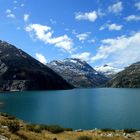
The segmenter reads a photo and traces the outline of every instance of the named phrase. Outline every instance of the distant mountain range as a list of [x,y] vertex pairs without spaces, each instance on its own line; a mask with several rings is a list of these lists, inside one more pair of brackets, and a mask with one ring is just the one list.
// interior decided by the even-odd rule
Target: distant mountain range
[[73,58],[68,58],[61,61],[52,61],[46,65],[49,67],[59,74],[60,75],[68,82],[74,86],[77,87],[98,87],[104,84],[108,81],[108,78],[107,78],[103,75],[98,72],[94,69],[86,62],[79,59]]
[[5,91],[28,90],[54,90],[67,89],[71,89],[75,87],[82,88],[82,87],[86,88],[91,87],[113,87],[122,88],[120,87],[127,88],[136,88],[140,87],[140,62],[135,63],[130,66],[126,68],[122,71],[118,72],[116,68],[113,68],[108,65],[105,65],[101,67],[92,68],[88,63],[82,60],[74,58],[68,58],[61,61],[56,60],[49,63],[45,65],[41,63],[20,49],[19,49],[14,46],[3,41],[0,41],[0,91]]
[[97,67],[95,67],[95,70],[109,78],[111,78],[116,74],[121,71],[123,70],[121,69],[119,69],[106,64],[105,65]]
[[127,67],[122,71],[118,73],[107,83],[107,87],[113,87],[122,88],[120,87],[125,88],[140,88],[140,62],[136,62],[138,63],[135,63],[131,65],[128,67]]
[[70,89],[74,87],[67,82],[60,76],[57,74],[52,70],[21,50],[16,48],[16,47],[3,41],[0,41],[0,91],[6,91],[25,90],[43,90],[66,89]]

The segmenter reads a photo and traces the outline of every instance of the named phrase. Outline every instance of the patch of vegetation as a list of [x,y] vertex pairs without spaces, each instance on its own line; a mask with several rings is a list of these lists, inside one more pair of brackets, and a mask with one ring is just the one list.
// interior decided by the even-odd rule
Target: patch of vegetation
[[134,133],[138,130],[134,129],[130,128],[131,129],[124,129],[124,132],[127,133]]
[[5,113],[0,113],[0,117],[1,116],[8,118],[10,120],[14,120],[17,119],[13,116],[9,115]]
[[6,117],[10,116],[8,114],[4,113],[2,113],[1,111],[0,116]]
[[27,124],[26,128],[28,129],[26,130],[32,131],[36,133],[41,133],[42,129],[43,130],[39,125],[31,124]]
[[64,128],[64,131],[73,131],[73,129],[71,128]]
[[52,133],[56,134],[59,133],[64,132],[64,128],[61,127],[57,125],[52,125],[47,127],[49,128],[47,130],[51,132]]
[[15,133],[20,130],[20,125],[19,121],[13,120],[11,121],[7,121],[7,125],[9,129],[10,132]]
[[101,131],[105,132],[109,132],[107,131],[111,132],[115,132],[115,130],[110,128],[105,128],[101,129]]
[[81,136],[76,140],[92,140],[92,137],[88,136]]
[[41,133],[41,131],[46,130],[52,133],[56,133],[54,134],[59,133],[66,131],[71,131],[74,129],[68,128],[63,128],[57,125],[49,125],[51,126],[45,125],[41,125],[29,124],[26,126],[27,130],[32,131],[37,133]]

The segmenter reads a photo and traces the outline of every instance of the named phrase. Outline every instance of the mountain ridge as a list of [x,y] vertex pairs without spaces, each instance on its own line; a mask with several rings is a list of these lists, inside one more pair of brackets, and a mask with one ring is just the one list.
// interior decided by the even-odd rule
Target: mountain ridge
[[135,63],[134,63],[127,67],[122,71],[118,73],[106,84],[108,88],[109,87],[124,88],[140,88],[140,61]]
[[107,82],[108,78],[99,73],[88,64],[87,62],[80,59],[74,58],[66,58],[66,59],[59,61],[56,60],[52,61],[46,65],[49,67],[59,74],[60,75],[67,81],[71,84],[75,86],[76,87],[97,87],[106,83],[104,82]]
[[32,57],[20,49],[18,49],[14,46],[4,41],[0,41],[0,91],[6,91],[25,90],[44,90],[65,89],[69,89],[73,88],[73,86],[66,82],[62,77],[57,74],[52,70]]

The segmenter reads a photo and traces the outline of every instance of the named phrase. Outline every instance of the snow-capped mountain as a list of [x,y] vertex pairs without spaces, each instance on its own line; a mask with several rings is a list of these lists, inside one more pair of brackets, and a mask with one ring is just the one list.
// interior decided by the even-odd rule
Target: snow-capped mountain
[[106,64],[105,65],[97,67],[95,67],[95,70],[104,75],[107,77],[111,78],[113,76],[122,70],[123,69],[119,69]]
[[105,84],[108,80],[109,79],[99,73],[90,66],[87,62],[80,59],[74,58],[68,58],[61,61],[52,61],[46,65],[49,67],[59,74],[60,75],[67,81],[71,84],[75,86],[76,87],[96,87]]

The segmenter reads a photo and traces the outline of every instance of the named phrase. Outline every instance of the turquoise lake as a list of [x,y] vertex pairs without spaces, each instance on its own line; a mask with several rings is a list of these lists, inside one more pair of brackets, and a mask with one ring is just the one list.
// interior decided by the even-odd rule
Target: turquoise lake
[[64,127],[69,127],[75,129],[79,129],[79,128],[83,129],[106,128],[122,129],[125,128],[133,128],[140,129],[140,89],[134,89],[100,88],[92,88],[90,89],[75,89],[71,90],[49,91],[30,91],[9,93],[7,92],[0,94],[0,108],[0,112],[5,112],[27,122],[43,124],[56,124],[60,125]]

